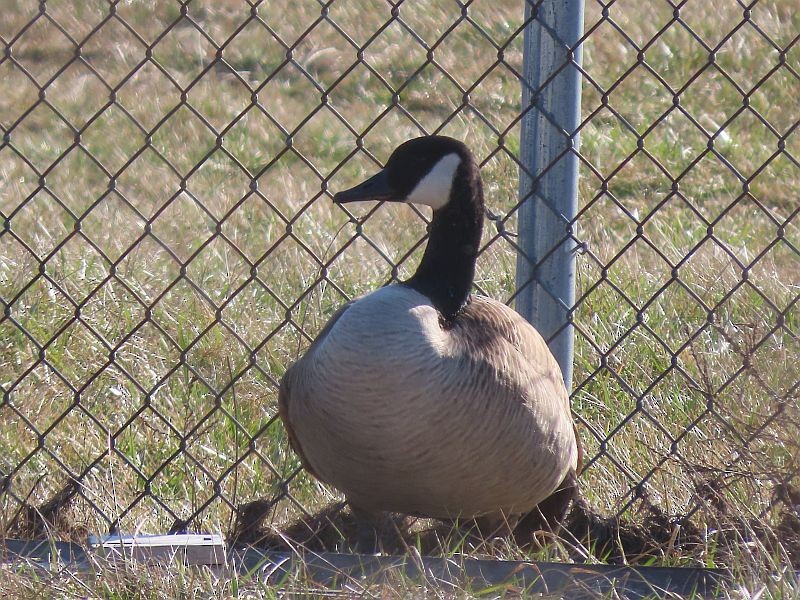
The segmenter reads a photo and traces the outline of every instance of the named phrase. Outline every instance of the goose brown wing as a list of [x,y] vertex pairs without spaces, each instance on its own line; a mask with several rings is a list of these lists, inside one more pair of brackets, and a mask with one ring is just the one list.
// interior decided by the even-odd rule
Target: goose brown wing
[[[561,370],[543,338],[536,329],[511,308],[495,300],[475,295],[460,317],[461,325],[460,329],[468,344],[485,356],[494,357],[513,348],[525,369],[536,382],[536,388],[545,389],[549,392],[538,396],[539,400],[552,401],[557,411],[562,411],[565,419],[571,419],[571,408],[568,393],[564,384]],[[573,423],[573,427],[577,453],[577,473],[582,469],[583,453],[577,431]]]
[[[508,345],[514,348],[524,360],[527,367],[538,382],[537,387],[547,389],[550,394],[539,396],[540,400],[548,399],[560,406],[564,419],[571,419],[569,395],[563,383],[562,371],[541,335],[526,321],[514,311],[502,304],[490,299],[477,297],[465,312],[465,317],[473,322],[465,330],[471,331],[476,338],[473,343],[497,347],[504,346],[508,352]],[[572,502],[578,495],[577,475],[582,471],[583,451],[574,421],[572,427],[576,449],[576,464],[574,469],[570,468],[563,482],[531,511],[523,517],[515,530],[515,535],[518,540],[530,541],[530,533],[539,530],[556,531],[563,521]],[[498,344],[497,336],[502,341]]]
[[461,331],[468,345],[488,356],[500,356],[500,352],[507,352],[512,348],[524,363],[525,369],[538,379],[547,382],[557,396],[564,409],[569,410],[569,398],[563,382],[563,377],[559,366],[541,335],[524,319],[515,311],[502,303],[486,297],[475,296],[459,318],[462,324]]

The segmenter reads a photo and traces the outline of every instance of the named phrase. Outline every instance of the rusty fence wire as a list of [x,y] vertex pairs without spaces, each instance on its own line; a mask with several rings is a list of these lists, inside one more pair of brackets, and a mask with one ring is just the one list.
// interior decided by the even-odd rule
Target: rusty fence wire
[[[489,208],[476,285],[478,291],[513,302],[516,259],[520,120],[533,107],[520,107],[524,6],[513,3],[444,0],[255,2],[9,1],[0,15],[0,212],[0,387],[0,499],[5,534],[19,533],[21,515],[40,513],[48,525],[97,532],[119,523],[125,530],[161,531],[172,526],[226,529],[238,505],[268,498],[276,525],[336,498],[302,472],[276,417],[276,383],[338,304],[412,272],[424,241],[426,213],[404,206],[334,208],[330,194],[373,171],[397,143],[423,133],[445,133],[468,141],[482,165]],[[796,506],[800,308],[800,162],[800,46],[792,2],[652,2],[587,0],[582,65],[583,100],[576,153],[581,163],[579,213],[564,229],[578,246],[578,298],[571,314],[577,335],[573,403],[587,457],[583,480],[590,500],[607,514],[636,515],[636,508],[657,506],[664,514],[710,522],[732,512],[779,525]]]

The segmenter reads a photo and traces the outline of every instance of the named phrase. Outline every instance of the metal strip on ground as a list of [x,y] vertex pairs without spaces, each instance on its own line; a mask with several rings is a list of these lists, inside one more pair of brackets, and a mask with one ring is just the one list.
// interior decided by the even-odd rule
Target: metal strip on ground
[[[595,598],[613,591],[626,598],[673,595],[681,597],[715,598],[728,579],[726,573],[719,569],[664,567],[638,567],[596,564],[577,564],[488,560],[456,556],[449,558],[401,556],[376,556],[326,553],[301,555],[284,552],[269,552],[251,548],[234,548],[229,550],[227,568],[211,567],[221,575],[244,575],[278,586],[289,577],[300,573],[321,588],[340,589],[357,583],[361,586],[391,581],[399,576],[433,586],[451,587],[455,585],[479,591],[498,586],[522,592],[563,596],[573,598]],[[6,540],[0,542],[0,559],[6,563],[23,562],[49,570],[56,563],[63,568],[77,572],[95,572],[104,559],[76,543],[43,541]]]

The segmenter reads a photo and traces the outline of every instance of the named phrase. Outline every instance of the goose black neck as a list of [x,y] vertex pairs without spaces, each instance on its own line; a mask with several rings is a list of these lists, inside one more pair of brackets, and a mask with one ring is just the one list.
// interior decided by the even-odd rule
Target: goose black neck
[[452,321],[467,302],[474,279],[475,266],[482,233],[484,206],[481,182],[477,167],[469,159],[460,165],[453,181],[450,200],[444,207],[434,212],[427,245],[422,259],[415,274],[405,284],[427,296],[442,315],[445,322]]

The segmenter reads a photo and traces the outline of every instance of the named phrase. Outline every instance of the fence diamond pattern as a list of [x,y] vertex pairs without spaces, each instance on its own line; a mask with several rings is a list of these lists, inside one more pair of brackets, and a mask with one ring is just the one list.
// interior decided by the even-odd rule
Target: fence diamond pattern
[[[513,302],[519,137],[520,109],[523,7],[476,1],[236,2],[18,1],[1,15],[0,274],[0,471],[5,529],[30,505],[45,513],[70,496],[73,527],[158,530],[179,523],[223,528],[237,505],[258,498],[272,499],[276,524],[331,500],[332,495],[303,474],[276,419],[275,394],[281,374],[342,301],[411,273],[424,243],[425,213],[406,207],[333,207],[329,194],[372,171],[398,142],[416,135],[440,132],[468,140],[482,163],[489,205],[488,225],[476,280],[478,290]],[[745,505],[753,516],[772,516],[796,477],[800,258],[798,97],[800,58],[790,2],[727,3],[713,10],[695,2],[657,2],[645,19],[635,2],[587,0],[583,67],[580,213],[565,229],[578,245],[579,289],[572,319],[577,335],[573,401],[589,463],[584,474],[590,499],[608,513],[629,513],[642,503],[688,517]]]

